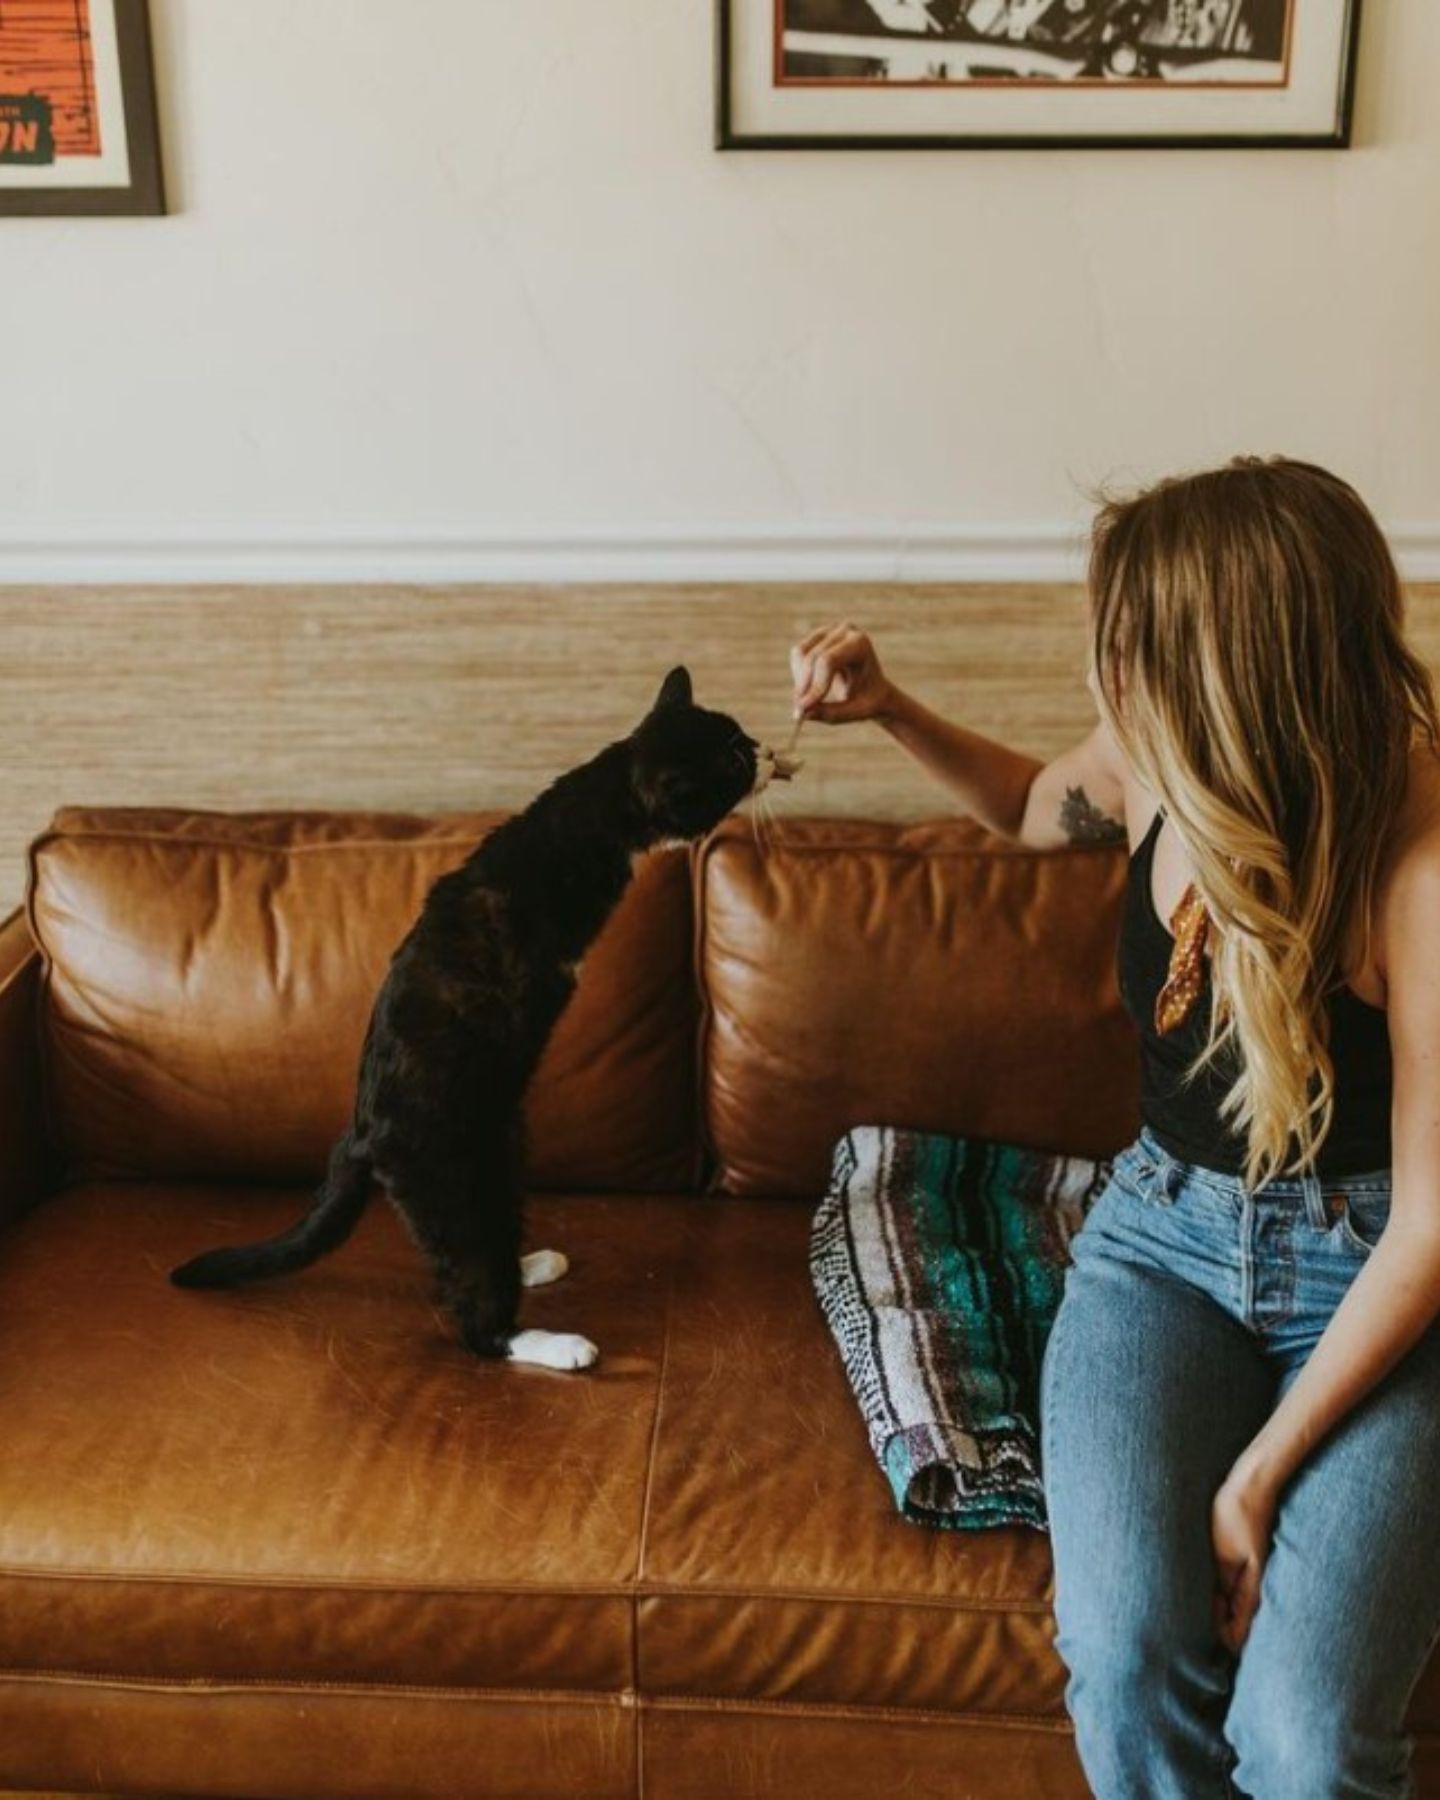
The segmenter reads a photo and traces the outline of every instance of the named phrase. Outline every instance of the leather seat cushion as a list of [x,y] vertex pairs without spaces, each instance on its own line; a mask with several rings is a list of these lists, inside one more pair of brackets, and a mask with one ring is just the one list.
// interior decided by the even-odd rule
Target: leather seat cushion
[[[602,1363],[583,1376],[475,1362],[456,1346],[400,1225],[377,1205],[347,1248],[305,1273],[236,1293],[181,1294],[162,1279],[170,1263],[252,1226],[272,1227],[293,1216],[295,1195],[96,1185],[54,1197],[0,1239],[0,1669],[160,1682],[255,1682],[613,1695],[639,1690],[660,1704],[744,1704],[1063,1724],[1063,1666],[1054,1651],[1049,1537],[1021,1526],[945,1534],[908,1524],[894,1510],[810,1287],[806,1258],[811,1206],[797,1202],[613,1196],[544,1197],[532,1202],[529,1242],[564,1248],[575,1260],[563,1281],[525,1296],[527,1322],[586,1331],[601,1344]],[[1440,1725],[1440,1682],[1432,1665],[1410,1707],[1416,1729]]]
[[[278,1185],[317,1179],[352,1106],[360,1047],[378,983],[434,880],[458,865],[503,816],[188,812],[176,810],[65,808],[33,847],[29,903],[32,932],[47,956],[42,1034],[52,1132],[75,1179],[229,1180]],[[688,852],[650,854],[582,965],[577,992],[549,1044],[527,1100],[531,1182],[538,1187],[666,1192],[696,1183],[694,1052],[696,1025]]]
[[422,1264],[387,1206],[374,1206],[347,1247],[306,1272],[241,1291],[186,1294],[163,1279],[170,1264],[201,1249],[293,1218],[298,1195],[182,1188],[90,1186],[57,1195],[0,1240],[0,1667],[158,1680],[249,1680],[617,1692],[636,1684],[653,1693],[1009,1712],[1054,1711],[1061,1675],[1048,1647],[1046,1540],[1017,1529],[967,1536],[922,1532],[895,1515],[807,1281],[808,1206],[686,1197],[543,1197],[531,1203],[529,1239],[574,1257],[566,1278],[525,1295],[526,1322],[586,1331],[603,1352],[595,1371],[579,1376],[472,1360],[435,1310]]
[[[902,1520],[873,1456],[807,1275],[810,1204],[721,1199],[697,1208],[687,1221],[669,1333],[649,1506],[639,1627],[640,1687],[650,1695],[733,1698],[820,1709],[837,1723],[847,1707],[872,1720],[882,1713],[1064,1726],[1064,1666],[1053,1646],[1053,1567],[1048,1534],[1021,1525],[946,1533]],[[1407,1723],[1417,1733],[1440,1731],[1440,1654],[1437,1650],[1412,1694]],[[789,1791],[778,1756],[766,1791]]]
[[649,1509],[639,1632],[641,1687],[651,1693],[970,1714],[1062,1716],[1063,1669],[1052,1649],[1051,1563],[1047,1536],[1019,1525],[967,1533],[921,1528],[901,1518],[877,1464],[813,1291],[807,1265],[810,1203],[716,1198],[688,1220],[669,1333]]
[[188,1294],[168,1285],[167,1268],[202,1248],[274,1229],[295,1216],[301,1195],[142,1186],[86,1186],[53,1197],[0,1238],[0,1669],[173,1680],[369,1683],[614,1692],[633,1683],[633,1585],[665,1328],[665,1303],[686,1203],[650,1197],[560,1197],[533,1202],[531,1243],[564,1249],[575,1261],[566,1278],[524,1296],[525,1323],[586,1332],[605,1360],[585,1377],[471,1358],[433,1303],[428,1275],[390,1207],[374,1204],[349,1245],[310,1270],[244,1290]]

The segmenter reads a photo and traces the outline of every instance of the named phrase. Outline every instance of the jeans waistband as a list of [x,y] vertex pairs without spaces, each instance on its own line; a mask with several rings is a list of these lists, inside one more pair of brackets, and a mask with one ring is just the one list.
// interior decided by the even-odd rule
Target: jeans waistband
[[[1382,1193],[1390,1192],[1392,1171],[1385,1167],[1344,1175],[1318,1175],[1310,1173],[1273,1178],[1255,1191],[1255,1198],[1277,1201],[1304,1201],[1312,1219],[1326,1217],[1325,1194]],[[1136,1143],[1157,1173],[1163,1185],[1172,1193],[1179,1183],[1196,1184],[1238,1201],[1246,1192],[1242,1177],[1178,1158],[1163,1145],[1147,1125],[1142,1125]]]

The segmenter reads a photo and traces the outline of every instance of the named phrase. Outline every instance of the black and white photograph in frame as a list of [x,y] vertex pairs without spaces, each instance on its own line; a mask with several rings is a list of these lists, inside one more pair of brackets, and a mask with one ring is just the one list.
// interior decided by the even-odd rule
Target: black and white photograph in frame
[[717,144],[722,148],[1108,147],[1344,147],[1350,138],[1360,0],[717,0]]

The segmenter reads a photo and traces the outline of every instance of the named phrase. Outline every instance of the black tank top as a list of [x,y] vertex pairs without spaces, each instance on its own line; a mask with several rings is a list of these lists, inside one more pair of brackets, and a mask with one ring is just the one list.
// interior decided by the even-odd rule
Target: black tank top
[[[1158,1140],[1176,1159],[1235,1175],[1243,1168],[1244,1140],[1219,1116],[1218,1103],[1236,1074],[1232,1045],[1186,1089],[1179,1088],[1179,1076],[1204,1044],[1213,996],[1206,961],[1200,996],[1187,1018],[1167,1034],[1156,1033],[1153,1020],[1155,998],[1166,978],[1174,941],[1154,907],[1151,876],[1154,848],[1164,819],[1162,808],[1131,858],[1117,959],[1118,984],[1123,1002],[1141,1035],[1141,1116]],[[1331,1129],[1319,1151],[1316,1166],[1319,1176],[1337,1176],[1390,1167],[1392,1066],[1386,1013],[1344,985],[1328,996],[1335,1089]],[[1292,1137],[1290,1155],[1299,1148]]]

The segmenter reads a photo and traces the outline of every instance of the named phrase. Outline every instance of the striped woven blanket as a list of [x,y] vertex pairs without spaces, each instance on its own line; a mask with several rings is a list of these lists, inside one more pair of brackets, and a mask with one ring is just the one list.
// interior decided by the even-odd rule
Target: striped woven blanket
[[1050,1154],[979,1140],[871,1126],[851,1130],[835,1148],[830,1186],[813,1219],[809,1260],[815,1290],[861,1410],[871,1444],[904,1518],[952,1530],[1021,1522],[1048,1531],[1039,1457],[1038,1390],[1042,1352],[1063,1290],[1070,1240],[1109,1179],[1110,1162]]

